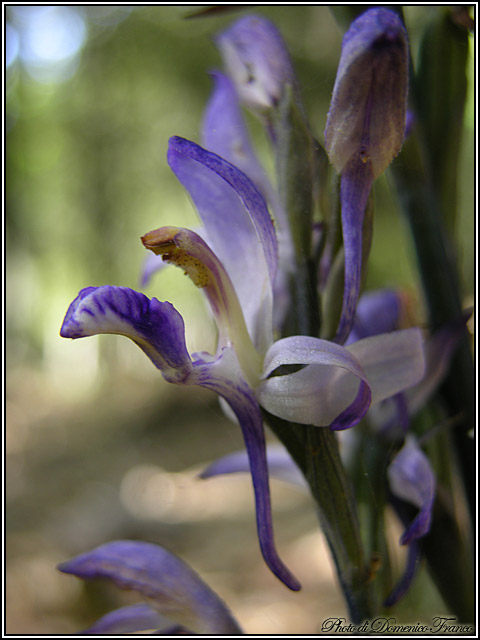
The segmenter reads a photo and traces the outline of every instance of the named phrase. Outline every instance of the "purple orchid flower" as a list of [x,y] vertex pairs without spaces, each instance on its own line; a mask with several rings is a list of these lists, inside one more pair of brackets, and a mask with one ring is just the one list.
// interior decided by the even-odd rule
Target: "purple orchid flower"
[[374,8],[365,12],[353,22],[343,39],[341,56],[325,131],[326,150],[332,163],[341,176],[341,186],[340,191],[345,259],[345,284],[342,313],[335,340],[343,345],[351,330],[360,289],[362,261],[362,229],[365,210],[373,181],[382,174],[401,148],[406,127],[406,111],[408,76],[408,51],[407,34],[399,16],[392,11],[382,8]]
[[[116,333],[129,337],[145,352],[167,381],[177,384],[201,386],[213,390],[229,405],[241,427],[248,453],[255,496],[259,542],[265,561],[274,574],[291,589],[300,589],[299,583],[278,557],[274,543],[261,406],[276,416],[301,423],[343,429],[356,425],[371,405],[414,385],[421,379],[424,370],[422,339],[418,328],[366,338],[346,347],[321,339],[303,336],[293,336],[274,342],[272,320],[273,286],[277,269],[277,241],[274,228],[263,197],[250,179],[237,168],[218,156],[185,139],[175,137],[170,140],[168,161],[175,174],[191,195],[203,223],[203,237],[208,238],[208,244],[192,230],[167,227],[146,234],[142,239],[145,246],[166,261],[181,267],[197,286],[202,288],[212,309],[218,329],[218,346],[215,354],[199,353],[189,354],[186,348],[183,319],[170,302],[161,302],[127,288],[107,286],[83,289],[68,310],[60,332],[63,337],[76,338],[103,333]],[[272,376],[276,369],[286,364],[305,365],[293,374]]]
[[151,630],[158,634],[190,633],[212,635],[239,635],[243,632],[223,601],[200,577],[197,573],[178,557],[159,545],[138,541],[119,540],[107,543],[59,565],[59,570],[83,579],[108,579],[120,588],[138,592],[147,602],[123,607],[105,615],[83,633],[90,634],[128,633]]

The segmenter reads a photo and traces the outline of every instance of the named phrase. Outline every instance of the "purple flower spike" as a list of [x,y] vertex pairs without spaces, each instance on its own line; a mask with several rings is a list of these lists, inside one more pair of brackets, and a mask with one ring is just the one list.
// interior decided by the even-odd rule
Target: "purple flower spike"
[[[190,567],[173,554],[158,545],[137,541],[124,540],[107,543],[58,566],[60,571],[72,574],[83,579],[103,578],[113,581],[119,588],[137,591],[147,600],[150,611],[143,605],[121,609],[110,615],[110,619],[103,618],[103,631],[113,628],[116,633],[119,629],[131,631],[152,628],[163,621],[161,614],[195,633],[237,635],[243,633],[223,601],[219,597]],[[93,628],[98,629],[98,623]]]
[[248,16],[239,20],[217,37],[217,43],[223,58],[228,73],[234,82],[241,101],[247,106],[253,110],[264,112],[272,108],[277,104],[281,97],[286,85],[296,87],[296,82],[288,51],[278,30],[270,21],[258,16]]
[[375,8],[367,11],[354,21],[344,37],[341,56],[325,131],[325,145],[331,162],[342,176],[341,181],[342,222],[345,254],[345,286],[342,314],[335,341],[344,343],[352,327],[360,288],[362,253],[362,232],[364,213],[373,180],[383,172],[400,150],[404,138],[406,123],[406,105],[408,78],[408,49],[406,32],[398,15],[387,9]]
[[405,444],[393,460],[387,470],[390,489],[395,496],[410,503],[419,508],[419,513],[403,533],[399,543],[405,545],[427,534],[430,528],[433,504],[435,497],[435,476],[427,457],[420,448],[413,437],[407,437]]

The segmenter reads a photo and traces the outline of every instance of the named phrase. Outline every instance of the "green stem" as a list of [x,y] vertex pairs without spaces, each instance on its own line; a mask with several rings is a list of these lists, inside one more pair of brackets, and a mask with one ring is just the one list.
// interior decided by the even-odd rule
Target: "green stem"
[[293,424],[267,414],[266,418],[273,431],[286,447],[305,476],[316,504],[319,519],[335,563],[340,584],[346,600],[351,621],[356,624],[372,617],[373,613],[368,568],[364,555],[359,529],[359,525],[353,492],[340,458],[336,437],[330,430],[313,426]]

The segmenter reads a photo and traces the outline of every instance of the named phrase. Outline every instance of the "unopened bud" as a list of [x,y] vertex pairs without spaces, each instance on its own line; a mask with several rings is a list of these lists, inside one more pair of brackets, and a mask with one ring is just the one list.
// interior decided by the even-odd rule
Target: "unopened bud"
[[389,9],[375,8],[367,11],[354,21],[343,39],[341,56],[325,131],[325,145],[331,162],[340,174],[352,158],[357,155],[364,163],[370,162],[374,179],[378,177],[387,167],[400,150],[403,142],[405,130],[408,76],[408,55],[407,34],[399,16]]

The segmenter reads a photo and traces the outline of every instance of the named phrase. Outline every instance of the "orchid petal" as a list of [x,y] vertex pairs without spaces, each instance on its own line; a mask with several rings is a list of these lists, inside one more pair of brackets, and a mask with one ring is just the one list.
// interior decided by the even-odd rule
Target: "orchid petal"
[[263,352],[271,342],[272,289],[277,267],[277,243],[274,226],[262,194],[248,177],[238,169],[218,156],[185,139],[174,137],[169,142],[168,161],[176,176],[189,192],[207,231],[210,245],[224,266],[232,281],[242,307],[249,332],[258,348]]
[[[307,484],[304,477],[286,449],[282,445],[276,444],[269,444],[267,447],[267,459],[269,475],[273,477],[303,489],[307,489]],[[211,478],[220,475],[225,475],[250,471],[250,466],[248,456],[246,450],[240,450],[227,455],[211,463],[198,477],[205,479]]]
[[418,383],[405,391],[397,401],[395,405],[390,401],[375,406],[375,411],[371,416],[376,426],[380,427],[386,432],[399,425],[405,430],[408,425],[409,417],[415,414],[427,401],[436,390],[447,372],[452,357],[462,333],[465,329],[465,322],[471,311],[467,311],[463,317],[437,331],[434,335],[426,340],[425,347],[425,372]]
[[347,347],[348,351],[357,359],[366,375],[367,379],[372,391],[372,404],[375,404],[386,398],[394,395],[417,384],[423,377],[425,370],[425,365],[422,334],[418,328],[410,328],[363,339]]
[[123,607],[104,615],[83,633],[88,634],[101,634],[128,633],[158,628],[166,622],[165,618],[147,604],[140,603]]
[[300,364],[308,366],[294,373],[266,378],[260,385],[257,392],[260,402],[267,411],[284,419],[296,422],[318,426],[330,425],[335,429],[347,428],[357,423],[366,412],[370,404],[370,391],[367,378],[358,361],[346,348],[328,341],[304,336],[293,336],[277,341],[269,350],[266,356],[264,366],[264,378],[282,365]]
[[407,437],[404,445],[388,467],[387,474],[391,491],[397,497],[410,503],[419,508],[419,513],[406,529],[400,540],[401,544],[408,544],[413,540],[421,537],[429,532],[435,495],[435,476],[428,459],[413,437]]
[[113,581],[118,587],[136,591],[143,595],[155,609],[174,621],[198,633],[207,633],[239,634],[241,630],[223,601],[219,597],[189,566],[173,554],[158,545],[137,541],[120,540],[102,545],[59,566],[60,571],[72,574],[84,579],[105,578]]
[[286,85],[295,86],[296,82],[288,51],[278,30],[271,22],[258,16],[248,16],[239,20],[219,35],[216,41],[221,53],[228,72],[234,82],[241,101],[250,108],[261,111],[269,110],[277,104],[281,97]]
[[236,416],[242,430],[249,461],[255,497],[258,536],[261,550],[266,563],[273,573],[292,590],[300,590],[300,584],[279,558],[274,545],[267,463],[262,415],[253,391],[245,381],[236,354],[232,349],[225,347],[222,351],[221,356],[215,359],[207,359],[203,353],[194,363],[193,383],[212,390],[226,400]]
[[130,338],[142,349],[169,382],[178,383],[184,382],[192,370],[192,363],[185,344],[184,324],[181,316],[169,302],[160,302],[155,298],[150,300],[142,294],[125,287],[102,286],[84,288],[71,304],[67,312],[60,331],[60,336],[68,338],[78,338],[100,334],[120,334]]

